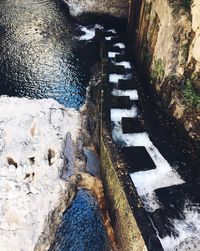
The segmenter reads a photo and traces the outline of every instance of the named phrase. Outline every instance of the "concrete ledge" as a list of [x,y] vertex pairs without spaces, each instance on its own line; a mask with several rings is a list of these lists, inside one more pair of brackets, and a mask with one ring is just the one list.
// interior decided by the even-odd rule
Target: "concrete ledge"
[[[101,139],[101,155],[102,173],[102,177],[104,181],[104,187],[106,196],[110,204],[109,208],[111,220],[119,247],[119,250],[128,251],[138,251],[147,250],[146,246],[138,226],[128,201],[124,190],[123,185],[119,177],[125,175],[123,170],[117,170],[116,167],[117,163],[113,163],[111,156],[110,149],[106,147],[103,137]],[[138,207],[140,207],[140,202],[138,199]]]

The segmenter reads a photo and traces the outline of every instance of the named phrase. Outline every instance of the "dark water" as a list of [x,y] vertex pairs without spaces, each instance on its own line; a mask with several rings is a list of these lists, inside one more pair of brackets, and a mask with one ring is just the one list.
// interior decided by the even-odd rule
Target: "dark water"
[[68,107],[80,108],[84,101],[85,90],[90,77],[90,69],[96,58],[96,52],[92,43],[81,42],[76,39],[78,25],[69,15],[66,6],[59,1],[53,0],[0,0],[0,95],[41,98],[53,98]]
[[63,220],[61,225],[57,232],[56,240],[52,246],[49,251],[103,251],[107,251],[111,250],[108,243],[108,239],[107,234],[103,226],[102,218],[99,213],[98,205],[94,197],[86,190],[82,189],[77,193],[76,197],[71,206],[68,210],[66,210],[63,216]]

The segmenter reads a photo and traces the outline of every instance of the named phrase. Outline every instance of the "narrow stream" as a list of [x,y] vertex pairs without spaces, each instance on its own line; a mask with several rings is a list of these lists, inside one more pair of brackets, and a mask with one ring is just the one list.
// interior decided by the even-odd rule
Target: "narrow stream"
[[96,201],[94,197],[91,193],[84,189],[77,192],[76,197],[72,203],[71,207],[64,212],[63,220],[61,225],[57,232],[56,239],[49,251],[66,251],[68,250],[81,251],[85,250],[90,251],[109,251],[110,249],[108,242],[108,237],[103,225],[102,219],[99,213],[98,203]]

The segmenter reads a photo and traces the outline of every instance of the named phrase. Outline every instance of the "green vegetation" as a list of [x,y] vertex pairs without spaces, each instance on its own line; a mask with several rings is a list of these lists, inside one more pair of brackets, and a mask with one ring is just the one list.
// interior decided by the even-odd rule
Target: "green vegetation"
[[189,48],[190,48],[188,43],[182,46],[182,55],[185,61],[188,59],[189,52]]
[[163,59],[159,59],[155,61],[154,66],[154,67],[151,74],[152,80],[156,80],[161,79],[163,78],[165,73],[164,68],[164,64],[162,60]]
[[192,81],[193,80],[187,79],[185,82],[183,90],[183,99],[187,107],[188,106],[190,108],[195,108],[199,110],[200,110],[200,96],[195,89],[194,85]]

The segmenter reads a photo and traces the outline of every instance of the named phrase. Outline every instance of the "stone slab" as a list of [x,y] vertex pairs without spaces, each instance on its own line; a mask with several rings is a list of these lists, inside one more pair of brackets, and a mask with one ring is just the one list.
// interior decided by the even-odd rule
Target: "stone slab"
[[145,171],[153,169],[157,168],[156,167],[153,161],[149,155],[145,147],[123,147],[121,150],[124,160],[128,166],[128,169],[129,173],[133,173],[139,171]]

